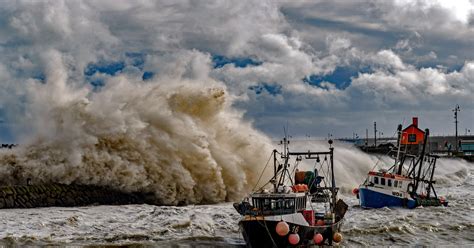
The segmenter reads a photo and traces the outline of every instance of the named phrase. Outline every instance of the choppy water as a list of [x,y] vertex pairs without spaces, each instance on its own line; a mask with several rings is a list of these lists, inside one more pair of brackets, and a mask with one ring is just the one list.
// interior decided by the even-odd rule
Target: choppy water
[[[413,245],[444,246],[450,245],[461,246],[474,246],[474,179],[473,175],[474,169],[474,165],[472,165],[464,181],[456,185],[438,187],[438,194],[447,196],[449,203],[449,207],[421,207],[413,210],[396,208],[388,208],[368,210],[352,207],[348,213],[346,225],[344,227],[344,231],[346,239],[345,243],[349,245],[362,245],[366,246],[379,245],[390,245],[415,246]],[[351,199],[350,205],[358,203]]]
[[[235,247],[244,245],[237,224],[240,217],[229,203],[213,205],[200,205],[180,207],[141,205],[111,206],[96,206],[72,208],[8,209],[0,210],[0,239],[3,245],[75,245],[81,246],[108,245],[137,245],[167,247]],[[441,245],[470,246],[474,245],[474,164],[466,164],[468,168],[454,168],[451,172],[448,168],[441,177],[457,179],[442,180],[437,188],[440,195],[445,195],[449,201],[449,207],[418,208],[413,210],[387,208],[372,210],[364,210],[357,207],[358,201],[351,195],[341,195],[350,206],[343,229],[344,239],[342,245],[350,246],[409,245]],[[451,162],[447,160],[441,163],[447,167]]]

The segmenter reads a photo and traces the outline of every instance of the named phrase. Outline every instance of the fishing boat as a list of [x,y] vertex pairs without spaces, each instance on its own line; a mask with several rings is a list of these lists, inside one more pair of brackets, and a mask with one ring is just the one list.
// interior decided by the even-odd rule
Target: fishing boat
[[369,171],[366,179],[359,187],[354,189],[353,192],[358,198],[362,208],[402,207],[409,208],[415,208],[419,206],[447,206],[448,202],[442,197],[438,197],[434,187],[435,181],[433,178],[435,171],[438,156],[429,154],[425,154],[427,142],[429,134],[429,130],[425,128],[424,140],[420,155],[415,155],[407,153],[402,153],[400,141],[402,136],[401,125],[398,126],[398,139],[395,160],[394,164],[388,169],[373,170]]
[[[348,206],[337,196],[338,192],[334,175],[334,149],[331,145],[333,141],[329,141],[329,150],[318,152],[305,151],[301,152],[290,151],[288,147],[289,141],[286,136],[280,143],[284,146],[282,154],[276,150],[272,151],[274,176],[262,187],[256,190],[242,201],[234,204],[235,209],[241,214],[242,218],[238,223],[247,247],[305,247],[315,245],[330,245],[341,242],[342,238],[340,231]],[[314,162],[314,168],[310,171],[299,171],[298,166],[302,160]]]

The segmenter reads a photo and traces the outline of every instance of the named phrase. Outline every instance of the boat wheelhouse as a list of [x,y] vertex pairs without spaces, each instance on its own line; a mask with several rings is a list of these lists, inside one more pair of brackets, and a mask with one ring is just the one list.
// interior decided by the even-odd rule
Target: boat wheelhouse
[[252,204],[255,208],[260,209],[261,214],[265,215],[286,214],[291,214],[296,212],[303,211],[306,207],[307,201],[307,197],[305,193],[296,193],[290,192],[292,193],[269,194],[261,193],[253,194],[251,200],[252,198]]

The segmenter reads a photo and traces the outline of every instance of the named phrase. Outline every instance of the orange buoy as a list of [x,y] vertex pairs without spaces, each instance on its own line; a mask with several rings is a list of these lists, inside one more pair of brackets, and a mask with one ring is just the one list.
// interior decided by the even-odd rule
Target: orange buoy
[[316,226],[324,226],[325,224],[324,220],[319,219],[318,221],[317,219]]
[[322,243],[323,239],[324,239],[322,234],[318,233],[316,233],[315,235],[314,233],[313,240],[315,244],[319,244]]
[[291,245],[295,245],[299,243],[300,239],[299,235],[297,233],[293,233],[289,235],[288,240]]
[[308,190],[308,186],[306,184],[302,184],[301,186],[301,190],[303,190],[300,192],[307,192]]
[[352,191],[353,194],[356,195],[359,193],[359,189],[358,188],[354,188]]
[[342,234],[338,232],[336,232],[335,234],[334,232],[333,239],[336,243],[337,243],[341,242],[343,237],[342,238]]
[[289,232],[289,226],[285,221],[281,221],[277,223],[276,228],[276,233],[281,236],[286,236]]
[[295,186],[296,192],[301,192],[301,184],[296,184]]
[[304,192],[308,191],[308,186],[305,184],[297,184],[292,186],[291,186],[294,192]]

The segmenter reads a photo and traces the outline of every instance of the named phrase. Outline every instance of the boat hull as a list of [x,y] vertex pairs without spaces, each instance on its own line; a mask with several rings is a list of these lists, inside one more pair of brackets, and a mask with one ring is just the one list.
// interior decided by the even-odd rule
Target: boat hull
[[394,207],[399,207],[414,208],[417,206],[416,201],[412,199],[404,198],[393,195],[383,192],[379,192],[374,189],[366,187],[359,187],[359,194],[360,206],[363,208],[371,208]]
[[[246,218],[238,223],[242,231],[242,234],[248,247],[256,248],[285,247],[294,247],[289,243],[288,234],[284,236],[279,236],[276,232],[276,226],[279,221],[275,220],[265,220],[262,218]],[[290,233],[298,233],[301,241],[295,246],[306,246],[314,244],[313,238],[316,233],[321,233],[324,238],[324,243],[328,245],[332,245],[332,238],[334,233],[339,231],[342,224],[342,220],[332,225],[322,226],[307,226],[289,222],[287,221],[290,228]]]

